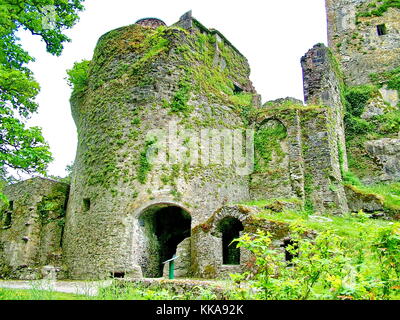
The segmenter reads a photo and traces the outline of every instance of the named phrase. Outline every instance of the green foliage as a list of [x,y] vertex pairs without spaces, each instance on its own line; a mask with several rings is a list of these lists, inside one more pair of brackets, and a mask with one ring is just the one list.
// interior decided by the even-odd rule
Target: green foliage
[[78,93],[82,92],[86,90],[88,84],[89,72],[90,61],[86,60],[84,60],[80,62],[75,62],[73,68],[69,70],[67,70],[68,78],[68,84],[73,88],[74,92]]
[[8,289],[0,288],[0,301],[11,300],[84,300],[88,299],[86,296],[66,293],[55,292],[50,290],[32,289],[22,290]]
[[[63,33],[64,29],[71,28],[78,19],[78,12],[83,9],[82,0],[48,0],[46,1],[3,1],[0,6],[0,93],[0,178],[11,179],[9,169],[14,169],[18,171],[45,173],[47,163],[51,161],[49,149],[43,138],[39,128],[26,128],[24,122],[32,113],[36,112],[38,107],[35,99],[40,89],[39,84],[34,80],[32,72],[28,69],[27,64],[34,60],[22,47],[16,34],[19,30],[24,29],[30,31],[32,35],[38,35],[46,44],[47,52],[57,56],[61,54],[64,42],[69,41],[68,37]],[[43,23],[46,19],[46,6],[52,6],[54,12],[52,28],[49,28]]]
[[388,210],[389,214],[400,214],[400,182],[392,183],[382,184],[384,183],[369,185],[361,185],[357,186],[360,190],[366,193],[374,194],[382,197],[384,201],[384,207]]
[[400,0],[380,0],[382,1],[374,2],[368,4],[368,11],[358,12],[356,15],[357,19],[359,17],[366,17],[381,16],[388,11],[389,8],[396,8],[400,9]]
[[146,288],[139,285],[135,286],[136,285],[112,283],[112,285],[104,288],[100,288],[98,295],[95,299],[98,300],[173,300],[173,296],[165,289],[159,288],[159,290],[155,290],[150,288]]
[[281,141],[287,137],[287,131],[284,125],[280,123],[276,123],[270,124],[267,123],[256,131],[254,139],[254,144],[256,153],[255,166],[255,170],[258,172],[267,172],[271,161],[273,156],[277,156],[281,158],[285,155],[284,154],[281,145]]
[[100,288],[98,295],[92,298],[95,300],[214,300],[217,298],[212,288],[205,288],[198,286],[192,288],[194,289],[178,294],[173,290],[163,287],[162,284],[147,286],[141,284],[117,282],[113,282],[112,285],[104,288]]
[[304,181],[305,202],[305,210],[310,213],[314,212],[314,204],[312,198],[312,194],[314,190],[313,179],[312,175],[310,173],[306,173]]
[[26,128],[24,124],[19,119],[15,117],[11,111],[0,107],[0,114],[1,118],[0,129],[0,139],[1,143],[0,148],[0,177],[7,177],[7,169],[11,168],[30,173],[38,172],[44,174],[48,164],[52,159],[48,144],[45,141],[42,135],[40,128],[36,127]]
[[375,85],[368,85],[352,87],[347,87],[344,91],[346,111],[344,117],[346,136],[346,141],[349,167],[353,172],[362,177],[379,173],[380,169],[375,162],[365,151],[365,141],[397,136],[400,129],[400,109],[387,107],[383,115],[377,115],[368,119],[360,118],[363,112],[365,107],[369,101],[373,101],[380,96],[377,86],[382,86],[387,83],[389,78],[383,76],[379,78],[375,75]]
[[382,198],[384,207],[389,214],[400,214],[400,182],[392,183],[383,183],[368,185],[364,185],[360,180],[354,173],[348,171],[343,173],[343,182],[348,185],[355,186],[358,192],[362,193],[366,195],[374,195]]
[[230,46],[225,44],[225,42],[218,42],[219,53],[216,56],[216,44],[215,35],[211,32],[206,34],[197,32],[191,36],[195,45],[194,48],[187,46],[183,46],[178,49],[187,63],[187,67],[191,72],[190,76],[194,81],[193,91],[207,96],[209,100],[232,106],[235,111],[241,115],[246,122],[250,119],[248,117],[253,113],[252,100],[252,94],[248,92],[235,92],[235,83],[241,86],[246,86],[248,83],[247,75],[249,70],[243,57],[239,54]]
[[344,119],[346,132],[348,134],[349,138],[350,139],[355,136],[362,135],[364,134],[372,131],[374,127],[370,122],[364,119],[353,116],[349,114],[346,114]]
[[152,166],[149,160],[153,154],[153,153],[157,151],[158,150],[154,150],[154,145],[157,141],[154,139],[150,139],[145,142],[145,146],[143,151],[140,153],[139,166],[137,173],[137,177],[140,183],[145,184],[147,180],[147,176],[150,171],[151,171],[152,167]]
[[175,94],[171,102],[170,107],[172,112],[178,113],[182,113],[186,114],[190,112],[192,109],[192,107],[188,106],[188,101],[190,100],[191,88],[190,73],[187,69],[185,75],[178,83],[178,90]]
[[362,86],[347,87],[345,91],[346,107],[346,112],[352,116],[356,117],[360,117],[364,111],[365,104],[373,97],[373,95],[377,93],[377,87],[370,85],[364,85]]
[[345,172],[343,172],[342,177],[343,177],[343,181],[345,184],[349,184],[355,186],[361,186],[362,184],[362,183],[357,176],[353,173],[349,171]]
[[[289,261],[285,261],[282,251],[272,246],[272,236],[260,231],[255,234],[245,234],[237,240],[239,246],[247,249],[255,256],[254,266],[241,276],[235,276],[235,281],[240,283],[246,279],[250,279],[250,284],[257,292],[250,298],[261,299],[291,300],[308,299],[324,299],[333,300],[398,299],[399,263],[399,224],[392,225],[375,222],[371,222],[363,217],[349,218],[330,217],[332,222],[319,223],[315,222],[305,224],[307,216],[293,213],[295,220],[300,218],[302,222],[297,221],[291,224],[291,243],[285,249],[294,257]],[[319,232],[314,237],[306,230],[312,226]]]
[[388,227],[382,230],[381,230],[372,248],[379,260],[379,270],[380,278],[383,284],[383,298],[386,299],[390,298],[391,291],[394,289],[400,289],[400,230]]
[[398,67],[394,69],[386,72],[378,73],[371,74],[370,77],[373,82],[380,87],[387,85],[388,89],[390,89],[397,90],[400,94],[400,67]]

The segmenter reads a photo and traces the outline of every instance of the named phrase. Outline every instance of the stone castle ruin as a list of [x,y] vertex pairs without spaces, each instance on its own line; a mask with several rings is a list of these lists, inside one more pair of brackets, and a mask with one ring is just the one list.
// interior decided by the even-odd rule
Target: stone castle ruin
[[[71,100],[72,114],[78,130],[78,148],[70,185],[44,178],[34,178],[8,186],[4,191],[10,203],[0,211],[0,277],[27,279],[54,277],[61,279],[103,279],[111,277],[156,278],[165,275],[162,262],[177,254],[176,273],[178,277],[219,278],[244,269],[252,257],[247,252],[229,244],[242,233],[262,229],[272,232],[275,246],[285,246],[289,228],[284,224],[261,219],[258,208],[240,203],[269,199],[269,208],[276,211],[288,209],[312,211],[316,214],[341,214],[362,210],[394,216],[398,213],[387,207],[379,195],[367,194],[345,181],[346,172],[356,172],[364,184],[396,182],[400,179],[400,137],[387,127],[380,136],[370,136],[360,143],[364,133],[353,134],[348,123],[366,124],[398,111],[399,96],[392,83],[384,83],[400,64],[400,9],[396,7],[380,7],[382,2],[355,0],[327,0],[329,48],[319,43],[302,57],[305,104],[290,97],[263,104],[249,78],[250,69],[247,59],[219,31],[205,27],[188,12],[169,28],[157,18],[141,19],[135,24],[108,32],[100,38],[89,66],[86,87],[75,87]],[[254,130],[254,169],[250,175],[239,174],[234,165],[227,165],[217,161],[218,154],[199,149],[210,158],[202,163],[184,161],[192,156],[189,148],[181,150],[179,160],[156,166],[149,162],[148,156],[158,139],[150,139],[148,133],[160,129],[168,130],[170,123],[174,123],[176,132],[183,145],[200,144],[193,137],[203,129],[228,130]],[[360,114],[351,114],[351,121],[347,118],[350,108],[346,101],[346,88],[372,88]],[[241,140],[233,137],[233,147],[246,148]],[[193,136],[179,136],[189,129]]]

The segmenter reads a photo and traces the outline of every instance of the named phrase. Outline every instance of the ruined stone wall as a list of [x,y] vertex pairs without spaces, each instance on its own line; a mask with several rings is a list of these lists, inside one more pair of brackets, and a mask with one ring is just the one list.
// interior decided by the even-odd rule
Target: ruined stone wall
[[347,203],[342,181],[338,151],[337,136],[335,130],[331,125],[329,118],[332,117],[331,110],[323,107],[311,107],[300,112],[302,135],[302,141],[305,172],[304,184],[306,199],[306,208],[320,213],[327,212],[334,214],[342,214],[348,211]]
[[[217,163],[219,155],[213,153],[209,164],[184,163],[191,156],[188,150],[182,149],[176,162],[153,165],[147,161],[146,155],[163,138],[149,139],[148,132],[154,129],[172,130],[177,134],[186,130],[194,130],[190,136],[179,136],[181,142],[199,144],[194,138],[203,128],[228,129],[240,129],[245,128],[241,114],[242,105],[251,105],[255,92],[247,90],[252,87],[249,78],[250,70],[246,59],[228,44],[217,40],[215,35],[197,27],[192,22],[187,30],[175,27],[153,29],[135,25],[118,29],[110,32],[100,38],[89,70],[88,86],[84,92],[75,92],[71,99],[72,111],[78,130],[78,149],[74,168],[64,241],[65,245],[65,261],[69,268],[71,278],[104,278],[115,272],[132,272],[137,269],[146,237],[137,219],[143,211],[153,205],[164,204],[181,207],[191,214],[193,226],[203,221],[224,203],[249,199],[247,177],[238,175],[233,166],[227,168]],[[235,85],[243,89],[242,93],[235,90]],[[240,145],[238,140],[233,145]]]
[[[393,1],[346,0],[336,1],[326,0],[328,19],[328,32],[329,46],[339,62],[339,66],[343,74],[346,87],[342,88],[342,93],[346,100],[346,127],[349,170],[360,178],[364,184],[387,183],[398,181],[400,175],[397,164],[400,160],[400,156],[392,151],[398,149],[399,121],[399,103],[400,89],[398,82],[400,59],[400,7]],[[387,148],[383,147],[374,148],[370,146],[382,146],[388,142],[391,146]]]
[[301,107],[303,102],[287,98],[266,103],[257,120],[256,126],[255,143],[255,172],[251,175],[250,184],[250,192],[253,200],[260,200],[281,198],[285,199],[296,198],[304,201],[304,160],[302,154],[300,120],[298,114],[298,110],[292,106]]
[[34,178],[5,187],[4,192],[10,202],[9,207],[2,208],[0,220],[0,277],[8,277],[24,279],[34,279],[42,277],[42,267],[50,265],[61,271],[62,264],[61,257],[62,253],[61,244],[64,223],[65,211],[69,186],[63,183],[41,178]]
[[222,220],[227,217],[236,219],[242,223],[244,228],[243,233],[254,234],[259,230],[272,234],[272,246],[275,248],[282,248],[283,240],[289,233],[289,228],[288,224],[256,218],[260,210],[259,208],[239,205],[233,206],[225,206],[219,209],[205,222],[195,227],[192,233],[192,241],[191,245],[192,251],[192,259],[191,272],[193,276],[208,279],[218,278],[223,279],[229,278],[229,274],[248,271],[251,266],[254,266],[254,258],[249,251],[240,248],[240,265],[223,265],[222,233],[219,229],[219,225]]
[[[326,4],[328,19],[328,37],[329,45],[334,51],[340,62],[345,76],[346,85],[358,85],[370,82],[369,75],[373,73],[392,70],[400,65],[400,9],[389,6],[387,10],[382,10],[383,2],[379,2],[372,0],[326,0]],[[384,26],[387,34],[381,35],[378,34],[378,26]],[[376,6],[370,6],[373,2]]]
[[[323,44],[318,44],[308,51],[301,61],[303,72],[305,102],[312,107],[300,113],[303,142],[303,154],[306,168],[305,189],[309,190],[314,208],[323,212],[327,211],[333,213],[344,213],[348,210],[345,194],[342,183],[342,174],[348,169],[344,123],[343,86],[338,67],[332,54]],[[312,108],[313,105],[321,107]]]

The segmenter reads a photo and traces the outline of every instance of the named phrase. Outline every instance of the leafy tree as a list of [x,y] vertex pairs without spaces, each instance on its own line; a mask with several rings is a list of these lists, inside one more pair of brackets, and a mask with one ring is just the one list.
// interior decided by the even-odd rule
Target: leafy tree
[[37,35],[45,42],[47,51],[54,55],[58,56],[62,53],[64,43],[71,40],[62,32],[72,27],[78,20],[78,14],[83,8],[83,0],[0,0],[0,179],[9,180],[13,178],[10,169],[30,173],[36,172],[44,174],[48,163],[52,160],[48,145],[42,136],[41,129],[37,127],[27,128],[24,122],[37,110],[38,106],[35,99],[39,92],[40,86],[35,80],[31,71],[26,65],[34,59],[22,47],[16,34],[20,30],[27,30],[33,35]]

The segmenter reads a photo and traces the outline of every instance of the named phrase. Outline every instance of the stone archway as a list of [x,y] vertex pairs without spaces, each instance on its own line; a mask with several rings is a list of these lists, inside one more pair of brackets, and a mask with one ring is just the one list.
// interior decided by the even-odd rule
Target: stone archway
[[190,237],[191,233],[191,217],[189,213],[179,206],[171,204],[155,204],[143,210],[138,217],[139,226],[141,235],[140,240],[142,242],[137,245],[141,247],[140,253],[139,262],[144,277],[151,278],[155,278],[162,277],[163,273],[163,262],[171,258],[176,252],[178,246],[181,242]]

